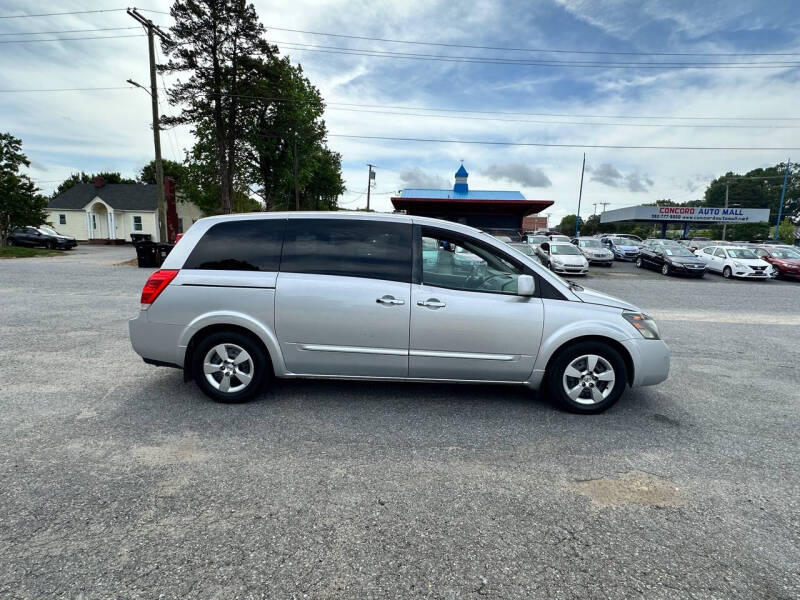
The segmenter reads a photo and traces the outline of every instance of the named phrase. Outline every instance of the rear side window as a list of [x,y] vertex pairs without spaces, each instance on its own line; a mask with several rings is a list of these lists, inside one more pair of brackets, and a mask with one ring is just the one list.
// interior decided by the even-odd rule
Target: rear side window
[[361,220],[327,219],[289,219],[287,226],[281,264],[281,272],[304,273],[357,277],[407,282],[411,281],[412,259],[411,224]]
[[252,271],[278,271],[284,229],[286,224],[286,219],[255,219],[223,222],[212,226],[199,241],[189,256],[183,268],[189,269]]

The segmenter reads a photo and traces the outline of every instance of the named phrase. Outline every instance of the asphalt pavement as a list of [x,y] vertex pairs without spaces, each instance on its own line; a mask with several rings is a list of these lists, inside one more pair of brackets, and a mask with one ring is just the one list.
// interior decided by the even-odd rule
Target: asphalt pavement
[[671,378],[659,386],[630,390],[614,408],[598,416],[568,415],[526,389],[509,387],[303,381],[281,381],[251,404],[226,407],[207,400],[175,370],[146,366],[129,347],[126,320],[135,314],[147,271],[120,264],[134,257],[132,247],[81,247],[63,256],[0,261],[0,598],[635,598],[735,598],[794,599],[800,597],[800,283],[728,281],[711,274],[698,281],[673,278],[618,263],[611,269],[595,268],[584,284],[639,304],[655,317],[672,352]]

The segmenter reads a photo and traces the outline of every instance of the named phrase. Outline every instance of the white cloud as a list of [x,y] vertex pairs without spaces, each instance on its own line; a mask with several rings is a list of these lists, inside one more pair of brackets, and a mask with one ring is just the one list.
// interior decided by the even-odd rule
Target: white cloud
[[490,164],[482,173],[491,179],[496,180],[506,180],[527,187],[542,187],[546,188],[552,186],[552,182],[541,168],[534,168],[522,163],[510,163],[506,164]]

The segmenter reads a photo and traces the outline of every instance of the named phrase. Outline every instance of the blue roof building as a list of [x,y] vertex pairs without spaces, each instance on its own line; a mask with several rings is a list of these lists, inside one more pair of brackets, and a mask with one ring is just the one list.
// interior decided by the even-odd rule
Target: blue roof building
[[455,183],[452,189],[403,189],[398,196],[390,198],[395,209],[410,214],[445,219],[488,230],[508,229],[522,232],[522,220],[525,216],[538,213],[554,203],[550,200],[527,200],[520,191],[494,190],[470,190],[467,182],[469,174],[462,163],[455,175]]

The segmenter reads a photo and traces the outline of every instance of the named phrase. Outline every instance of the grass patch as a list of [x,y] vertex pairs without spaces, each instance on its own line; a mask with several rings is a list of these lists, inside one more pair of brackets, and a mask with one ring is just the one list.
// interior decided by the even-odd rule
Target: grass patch
[[0,247],[0,259],[22,258],[26,258],[42,256],[48,256],[61,254],[60,251],[48,249],[34,248],[15,246],[9,247]]

